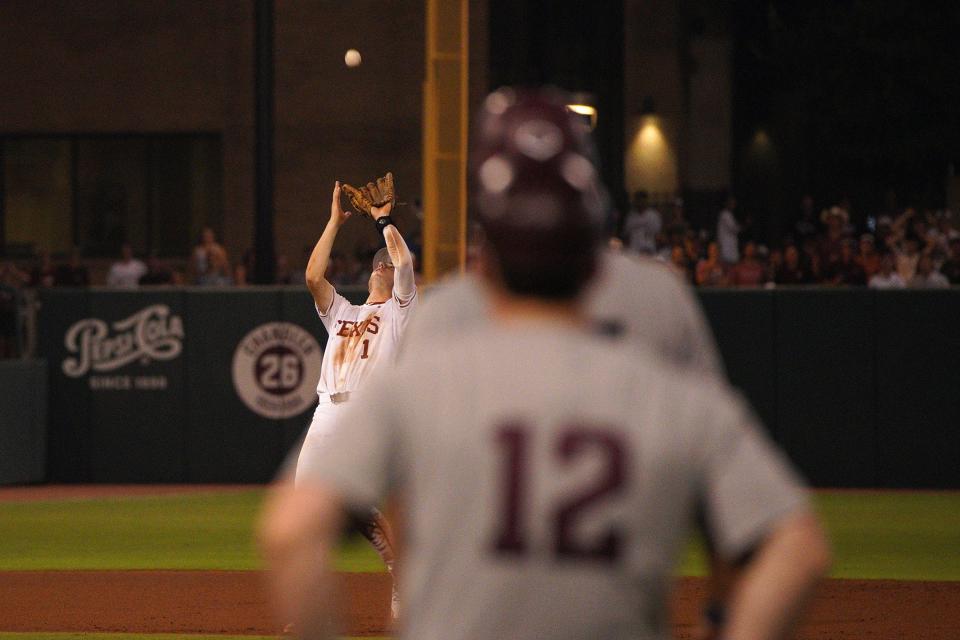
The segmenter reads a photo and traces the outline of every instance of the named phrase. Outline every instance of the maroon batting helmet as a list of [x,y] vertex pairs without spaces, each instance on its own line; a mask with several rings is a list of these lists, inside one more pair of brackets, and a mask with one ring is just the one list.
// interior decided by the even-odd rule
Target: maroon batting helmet
[[487,97],[475,124],[470,173],[477,217],[485,230],[488,243],[506,288],[516,294],[558,299],[573,298],[594,273],[598,243],[605,209],[606,197],[593,161],[594,153],[589,130],[582,120],[568,110],[566,93],[553,88],[533,89],[502,88]]

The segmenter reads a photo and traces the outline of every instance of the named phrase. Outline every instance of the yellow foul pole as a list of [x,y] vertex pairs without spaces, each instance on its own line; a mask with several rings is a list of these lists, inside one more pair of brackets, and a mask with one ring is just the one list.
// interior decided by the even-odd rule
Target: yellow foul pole
[[463,267],[466,255],[467,192],[466,185],[467,143],[468,138],[469,0],[426,0],[426,64],[423,100],[424,274],[429,283],[446,273]]

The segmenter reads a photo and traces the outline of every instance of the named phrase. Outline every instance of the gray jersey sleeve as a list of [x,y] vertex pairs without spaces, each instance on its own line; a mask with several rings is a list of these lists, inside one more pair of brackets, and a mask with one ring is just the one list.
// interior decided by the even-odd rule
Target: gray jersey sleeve
[[401,351],[406,352],[408,348],[415,350],[419,348],[431,349],[436,341],[450,335],[459,334],[473,329],[487,319],[489,306],[486,296],[477,278],[470,274],[451,277],[433,286],[427,291],[416,312],[412,314],[401,341]]
[[645,346],[670,363],[678,367],[710,376],[724,376],[723,366],[710,329],[700,306],[693,292],[670,267],[658,261],[616,252],[607,251],[602,254],[601,272],[596,283],[589,291],[585,301],[586,312],[590,318],[599,323],[614,323],[622,332],[622,339]]
[[705,504],[709,532],[723,558],[734,560],[750,550],[767,536],[782,518],[796,511],[809,507],[807,494],[802,482],[782,453],[773,446],[762,432],[748,407],[732,392],[716,387],[707,394],[708,401],[704,410],[710,418],[700,422],[702,429],[695,437],[702,445],[702,498]]
[[297,477],[299,483],[330,487],[340,494],[348,506],[358,508],[377,505],[398,480],[400,467],[398,458],[399,446],[397,410],[400,400],[396,385],[397,368],[389,366],[376,368],[361,391],[354,393],[317,456],[317,461]]

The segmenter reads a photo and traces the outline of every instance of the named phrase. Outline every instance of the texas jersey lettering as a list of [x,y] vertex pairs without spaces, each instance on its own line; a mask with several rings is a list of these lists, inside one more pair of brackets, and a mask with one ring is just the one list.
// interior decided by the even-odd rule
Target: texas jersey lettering
[[416,293],[408,300],[402,302],[394,293],[386,302],[353,305],[337,292],[329,310],[324,314],[318,308],[318,314],[329,335],[323,361],[322,372],[317,391],[321,396],[331,394],[354,391],[360,387],[369,373],[379,362],[390,361],[396,352],[397,343],[407,323],[410,312],[415,305]]

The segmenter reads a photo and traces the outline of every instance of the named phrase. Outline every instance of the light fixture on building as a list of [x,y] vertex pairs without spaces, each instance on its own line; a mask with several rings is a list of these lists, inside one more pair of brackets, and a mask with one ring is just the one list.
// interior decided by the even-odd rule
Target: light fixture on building
[[571,103],[566,105],[569,110],[585,118],[589,123],[591,130],[597,126],[598,112],[595,106],[595,99],[593,95],[588,93],[580,92],[571,95]]

